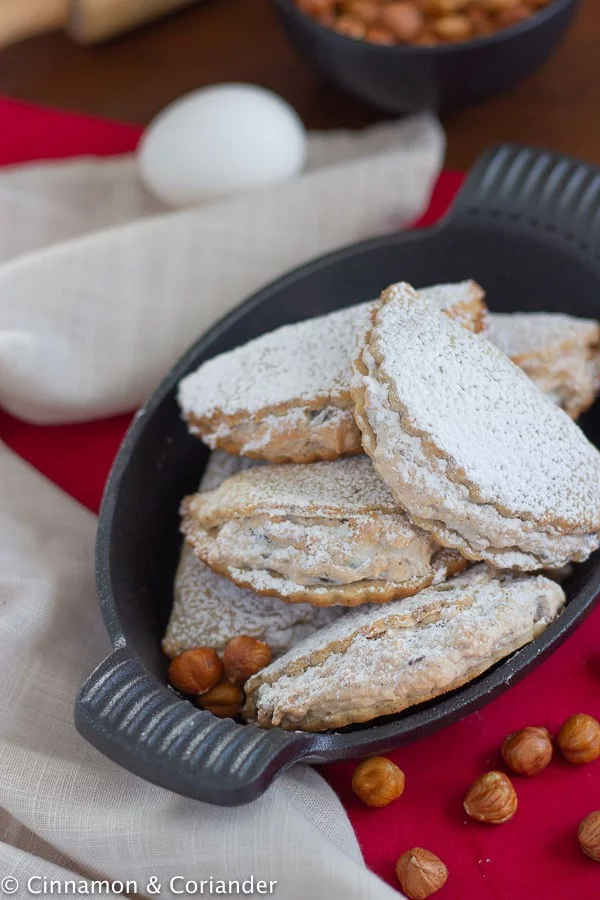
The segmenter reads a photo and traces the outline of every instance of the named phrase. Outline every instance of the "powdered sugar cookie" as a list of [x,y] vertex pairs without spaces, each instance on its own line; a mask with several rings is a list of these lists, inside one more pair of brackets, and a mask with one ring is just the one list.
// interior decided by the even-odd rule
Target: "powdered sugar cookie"
[[[275,658],[317,629],[324,626],[347,611],[342,607],[320,608],[307,604],[287,604],[276,598],[260,596],[249,590],[241,589],[230,580],[213,572],[210,568],[197,559],[190,547],[184,544],[174,582],[174,603],[162,646],[167,656],[173,658],[185,650],[200,646],[209,646],[221,652],[232,637],[243,634],[268,642]],[[217,451],[211,455],[201,483],[201,491],[213,490],[232,474],[248,467],[250,461]]]
[[557,615],[566,600],[561,586],[542,576],[501,574],[482,564],[440,586],[430,587],[409,600],[355,610],[309,637],[246,682],[245,717],[266,728],[277,726],[289,730],[324,731],[398,712],[458,688],[539,635]]
[[[191,432],[201,437],[211,448],[278,463],[291,461],[303,463],[361,453],[360,434],[354,422],[350,390],[351,364],[357,333],[371,304],[364,303],[323,316],[280,328],[206,362],[180,383],[178,397],[181,408]],[[482,329],[485,309],[482,290],[473,280],[457,284],[439,285],[422,291],[433,303],[474,331]]]
[[533,313],[489,314],[484,335],[497,346],[528,374],[543,392],[575,419],[594,403],[599,386],[600,326],[598,322],[566,315],[539,312]]
[[363,456],[309,465],[262,466],[246,470],[226,480],[217,490],[188,497],[182,505],[182,530],[199,559],[240,586],[268,596],[276,596],[291,603],[308,602],[317,606],[343,605],[353,606],[368,602],[386,602],[394,598],[411,595],[433,582],[442,581],[467,564],[460,555],[442,550],[429,534],[414,527],[396,504],[390,492],[375,473],[370,460]]
[[215,573],[198,559],[188,545],[184,545],[176,575],[174,590],[174,603],[162,646],[166,655],[173,658],[185,650],[200,646],[209,646],[221,652],[231,638],[243,634],[269,643],[274,657],[279,656],[315,630],[328,624],[346,611],[344,607],[319,608],[306,603],[288,604],[277,598],[260,596],[252,591],[240,588],[230,580]]
[[355,362],[354,394],[356,418],[363,434],[363,444],[376,469],[415,524],[430,531],[441,544],[458,549],[468,558],[486,560],[497,567],[532,570],[584,560],[600,545],[600,454],[569,417],[541,393],[535,384],[494,345],[458,326],[405,284],[387,289],[369,317]]

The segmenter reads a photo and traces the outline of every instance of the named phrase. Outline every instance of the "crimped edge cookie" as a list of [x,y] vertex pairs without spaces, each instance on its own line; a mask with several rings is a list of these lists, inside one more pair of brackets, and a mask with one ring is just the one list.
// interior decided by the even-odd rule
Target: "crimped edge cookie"
[[244,716],[264,728],[279,727],[286,730],[322,731],[365,722],[384,715],[395,714],[460,687],[535,638],[552,622],[566,601],[562,587],[543,576],[518,575],[496,571],[481,564],[448,583],[426,589],[413,598],[380,608],[357,610],[310,636],[247,682]]
[[275,659],[317,629],[326,625],[345,612],[343,607],[318,608],[310,604],[288,604],[276,598],[260,596],[254,592],[239,587],[229,579],[214,572],[196,557],[191,547],[184,543],[175,577],[173,606],[162,643],[163,652],[170,658],[174,658],[185,650],[200,646],[209,646],[220,652],[231,638],[241,635],[248,635],[268,643]]
[[[315,355],[314,363],[317,370],[324,360],[319,358],[319,346],[313,340],[316,334],[324,342],[332,335],[334,354],[353,337],[370,306],[369,302],[275,330],[206,363],[180,383],[178,399],[190,432],[198,436],[212,448],[274,463],[306,463],[362,453],[361,436],[355,423],[350,385],[351,373],[351,353],[348,347],[347,378],[344,373],[345,359],[337,359],[331,385],[326,391],[314,390],[296,394],[293,387],[282,402],[239,406],[229,411],[218,405],[220,398],[201,400],[205,386],[215,382],[215,370],[229,359],[232,366],[241,352],[249,356],[242,377],[252,385],[258,365],[253,366],[250,354],[274,341],[280,344],[290,343],[290,353],[285,355],[284,365],[299,366],[306,366],[311,346]],[[474,281],[468,280],[457,284],[437,285],[423,289],[422,293],[442,308],[446,304],[444,311],[471,331],[480,332],[484,326],[486,309],[483,289]],[[269,378],[276,382],[280,376],[276,370],[269,369]],[[260,385],[255,386],[260,396]]]
[[[347,611],[343,607],[320,608],[307,604],[288,604],[278,599],[263,597],[239,587],[229,579],[218,575],[196,557],[191,547],[185,541],[182,547],[173,587],[173,603],[162,645],[163,652],[171,659],[185,650],[200,646],[209,646],[221,652],[229,640],[242,634],[267,642],[275,658],[317,629],[329,623]],[[204,492],[216,489],[229,476],[259,463],[217,451],[210,455],[200,483],[199,491]]]
[[[215,572],[230,579],[238,586],[268,597],[277,597],[289,603],[308,603],[323,607],[333,605],[355,606],[365,603],[384,603],[399,597],[411,596],[430,584],[442,581],[463,570],[468,562],[459,554],[440,547],[425,531],[413,527],[365,456],[330,462],[319,462],[309,466],[293,464],[247,470],[226,480],[217,491],[195,494],[183,500],[181,529],[197,557]],[[217,546],[215,533],[229,522],[243,522],[257,516],[268,517],[268,522],[274,524],[305,520],[309,549],[302,549],[293,564],[306,567],[314,547],[319,553],[324,546],[313,526],[322,527],[315,519],[329,520],[333,526],[345,521],[353,528],[379,531],[392,518],[406,542],[396,546],[396,552],[404,552],[419,565],[422,571],[399,582],[371,579],[326,583],[298,583],[286,574],[246,563],[242,567],[234,561],[241,545]],[[345,544],[341,553],[346,557],[350,544]],[[254,523],[247,532],[253,534]]]
[[[389,304],[399,304],[418,316],[420,321],[439,322],[448,346],[468,343],[476,354],[479,339],[454,328],[407,284],[391,285],[372,308],[363,333],[359,339],[352,386],[355,403],[355,417],[362,433],[364,450],[373,460],[376,470],[415,524],[432,533],[440,544],[457,549],[468,559],[486,561],[498,568],[511,568],[527,571],[560,567],[572,561],[584,561],[600,544],[600,509],[591,502],[570,521],[558,515],[537,516],[523,511],[517,512],[489,499],[467,476],[464,468],[412,421],[390,378],[382,372],[384,362],[373,344],[382,313]],[[569,450],[578,449],[585,457],[588,468],[600,470],[600,457],[597,451],[563,412],[530,387],[531,381],[521,371],[522,385],[519,389],[546,418],[551,417],[557,429],[568,432]],[[512,365],[497,348],[484,340],[488,354],[495,353],[498,372]],[[511,374],[511,381],[515,387],[519,381]]]
[[600,384],[600,324],[594,320],[577,318],[566,314],[535,312],[529,313],[520,312],[516,313],[489,313],[483,335],[509,356],[538,386],[541,390],[575,420],[594,403]]

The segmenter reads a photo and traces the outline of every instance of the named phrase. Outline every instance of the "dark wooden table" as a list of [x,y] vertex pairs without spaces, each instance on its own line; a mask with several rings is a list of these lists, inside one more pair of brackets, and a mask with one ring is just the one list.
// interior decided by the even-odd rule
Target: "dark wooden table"
[[[288,45],[267,0],[209,0],[103,45],[91,48],[77,47],[60,33],[34,38],[0,52],[0,94],[143,124],[170,100],[198,86],[221,81],[251,81],[277,91],[295,107],[309,128],[359,127],[377,120],[380,114],[319,80]],[[479,106],[450,115],[444,122],[448,135],[447,166],[466,170],[484,147],[504,139],[546,145],[600,164],[600,0],[585,0],[565,43],[539,73],[510,93]]]

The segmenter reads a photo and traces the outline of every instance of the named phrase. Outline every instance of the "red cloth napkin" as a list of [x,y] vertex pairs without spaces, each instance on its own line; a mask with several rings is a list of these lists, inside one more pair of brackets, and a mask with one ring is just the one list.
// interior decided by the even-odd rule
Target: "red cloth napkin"
[[[356,830],[368,867],[395,886],[394,865],[398,856],[409,847],[421,846],[436,852],[447,864],[451,877],[439,896],[451,900],[596,900],[600,897],[600,865],[584,857],[577,847],[576,830],[581,817],[600,806],[600,763],[575,767],[558,757],[538,779],[513,779],[520,799],[516,818],[503,826],[487,826],[468,821],[462,810],[462,799],[473,778],[490,769],[503,767],[498,750],[505,735],[525,725],[545,725],[555,733],[566,716],[576,712],[588,712],[600,718],[600,609],[546,662],[492,704],[434,736],[388,754],[406,773],[405,795],[385,810],[370,810],[353,796],[350,785],[354,761],[322,766],[322,772],[339,795]],[[92,510],[97,510],[109,468],[130,418],[125,416],[84,424],[55,427],[30,426],[0,411],[0,435],[9,446],[71,495]],[[139,128],[0,100],[0,164],[92,153],[105,155],[133,150],[139,136]],[[437,184],[429,211],[417,225],[432,224],[446,211],[462,180],[458,173],[444,173]]]

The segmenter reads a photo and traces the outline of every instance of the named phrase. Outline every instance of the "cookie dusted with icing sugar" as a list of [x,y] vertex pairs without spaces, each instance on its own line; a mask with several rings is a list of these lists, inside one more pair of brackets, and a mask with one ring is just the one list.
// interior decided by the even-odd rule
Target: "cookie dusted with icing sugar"
[[431,532],[441,544],[457,549],[471,560],[486,560],[498,568],[533,570],[584,560],[600,545],[600,454],[568,416],[541,393],[535,384],[492,343],[465,330],[443,315],[406,284],[389,287],[372,310],[355,357],[353,388],[356,420],[363,434],[363,444],[377,471],[415,524]]
[[182,531],[197,557],[214,571],[259,594],[279,598],[290,603],[308,602],[316,606],[354,606],[369,602],[380,603],[413,594],[432,583],[442,581],[467,566],[460,554],[443,550],[427,532],[413,526],[374,471],[371,461],[363,456],[309,465],[256,466],[229,478],[216,490],[187,497],[182,506]]
[[[280,328],[203,364],[199,369],[181,381],[178,393],[179,404],[190,430],[213,449],[217,448],[236,454],[277,463],[290,462],[304,463],[362,453],[360,434],[354,421],[350,389],[351,365],[357,334],[371,305],[364,303],[323,316]],[[474,331],[482,330],[485,310],[483,290],[472,280],[461,283],[435,286],[422,291],[434,304]]]
[[245,718],[265,728],[278,727],[289,730],[322,731],[397,713],[462,686],[506,656],[536,638],[556,617],[566,600],[561,586],[542,576],[502,574],[482,564],[440,586],[428,588],[412,598],[380,607],[356,610],[310,636],[278,660],[256,674],[246,684]]
[[[249,590],[241,589],[230,580],[217,574],[197,559],[190,547],[184,544],[175,578],[173,607],[162,645],[167,656],[173,658],[185,650],[200,646],[209,646],[221,652],[230,639],[241,634],[250,636],[268,643],[275,658],[319,628],[329,623],[347,611],[342,607],[320,608],[307,604],[287,604],[276,598],[260,596]],[[210,458],[201,482],[201,491],[212,490],[218,487],[224,479],[248,466],[250,461],[217,451]]]
[[538,312],[534,313],[488,314],[487,326],[483,334],[523,369],[545,394],[575,419],[594,403],[600,384],[600,324],[593,320],[578,318],[569,315]]

